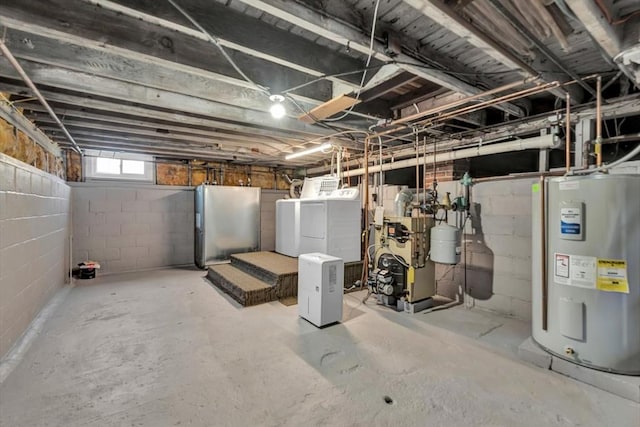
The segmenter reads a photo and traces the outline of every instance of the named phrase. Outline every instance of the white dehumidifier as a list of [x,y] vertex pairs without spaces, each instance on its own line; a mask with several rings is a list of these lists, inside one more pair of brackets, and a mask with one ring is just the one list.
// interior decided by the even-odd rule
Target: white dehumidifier
[[301,254],[298,259],[298,308],[299,316],[319,327],[338,322],[342,320],[344,276],[344,263],[342,259],[321,253]]

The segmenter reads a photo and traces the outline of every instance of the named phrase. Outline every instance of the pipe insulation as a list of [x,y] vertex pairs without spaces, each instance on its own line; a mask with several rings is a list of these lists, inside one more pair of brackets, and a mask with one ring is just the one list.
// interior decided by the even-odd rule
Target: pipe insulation
[[[485,155],[498,154],[515,151],[520,151],[530,149],[553,148],[557,148],[556,136],[552,134],[547,134],[530,138],[462,149],[422,156],[422,160],[429,162],[442,162],[477,157]],[[368,167],[368,173],[375,173],[381,171],[387,171],[411,167],[415,165],[416,161],[420,161],[420,159],[410,158],[408,159]],[[344,177],[359,176],[365,174],[365,168],[360,168],[344,172]]]

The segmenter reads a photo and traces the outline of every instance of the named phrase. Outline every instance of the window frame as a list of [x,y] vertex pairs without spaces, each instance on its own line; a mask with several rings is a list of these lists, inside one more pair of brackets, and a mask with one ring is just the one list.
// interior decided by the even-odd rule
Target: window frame
[[[155,184],[155,176],[154,157],[147,155],[115,152],[100,150],[86,150],[84,159],[85,179],[88,181],[108,181],[131,182]],[[120,174],[99,173],[97,170],[97,158],[119,159]],[[122,173],[123,164],[122,160],[127,160],[140,161],[144,162],[144,174],[126,174]]]

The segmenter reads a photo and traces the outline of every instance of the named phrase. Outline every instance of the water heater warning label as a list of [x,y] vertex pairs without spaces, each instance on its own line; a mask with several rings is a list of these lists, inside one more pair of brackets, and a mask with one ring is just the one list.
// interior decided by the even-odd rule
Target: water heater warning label
[[593,257],[555,253],[554,282],[565,285],[594,289],[596,288],[596,265],[597,259]]
[[597,266],[597,289],[604,291],[612,292],[629,293],[629,289],[627,275],[626,261],[624,260],[598,259]]

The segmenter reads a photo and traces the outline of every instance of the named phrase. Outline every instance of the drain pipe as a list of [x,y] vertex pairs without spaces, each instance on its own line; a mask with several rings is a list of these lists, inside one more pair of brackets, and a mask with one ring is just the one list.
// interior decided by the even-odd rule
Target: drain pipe
[[0,40],[0,49],[4,55],[33,93],[44,107],[72,144],[75,151],[83,157],[83,153],[82,151],[74,139],[43,96],[10,51],[3,40]]

